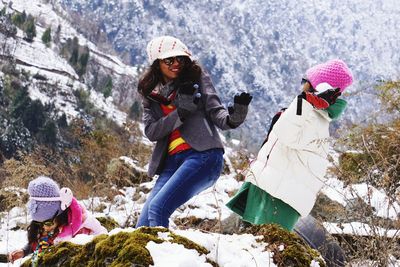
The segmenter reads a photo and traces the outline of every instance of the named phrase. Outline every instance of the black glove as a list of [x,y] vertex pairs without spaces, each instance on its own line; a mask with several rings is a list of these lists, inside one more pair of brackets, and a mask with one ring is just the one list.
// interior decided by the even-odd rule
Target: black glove
[[186,118],[197,110],[197,105],[199,101],[201,95],[197,92],[199,87],[198,84],[192,83],[185,83],[180,86],[178,93],[175,103],[177,107],[178,116],[179,116],[183,122]]
[[302,92],[299,96],[303,98],[308,102],[314,106],[314,108],[319,109],[325,109],[336,102],[336,100],[341,94],[340,90],[341,89],[338,88],[334,89],[329,89],[316,95],[314,93],[306,92]]
[[246,117],[248,110],[248,106],[252,100],[252,96],[248,93],[243,92],[239,95],[235,95],[234,98],[234,105],[227,108],[230,115],[229,115],[228,119],[228,123],[231,128],[235,128],[239,126],[242,122],[243,123]]
[[323,99],[329,103],[329,105],[330,105],[334,104],[339,96],[341,95],[340,88],[337,88],[333,89],[329,89],[325,91],[318,94],[316,95],[319,97]]
[[246,105],[248,106],[252,99],[252,96],[248,93],[243,92],[239,95],[235,95],[234,98],[234,102],[235,104]]
[[179,85],[178,86],[178,93],[181,94],[192,95],[198,90],[199,86],[197,83],[189,82],[184,82]]

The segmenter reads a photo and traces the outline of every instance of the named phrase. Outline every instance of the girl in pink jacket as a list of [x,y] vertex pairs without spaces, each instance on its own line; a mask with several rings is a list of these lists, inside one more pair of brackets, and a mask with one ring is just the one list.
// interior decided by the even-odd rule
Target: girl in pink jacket
[[107,231],[96,218],[87,213],[85,207],[79,204],[69,188],[59,188],[58,184],[49,177],[41,176],[31,181],[28,186],[28,192],[30,196],[28,204],[28,211],[31,216],[32,220],[27,230],[28,234],[28,242],[24,248],[14,251],[9,254],[10,263],[16,260],[32,253],[32,263],[37,262],[38,256],[44,253],[45,249],[54,244],[71,239],[78,234],[84,234],[95,235],[107,233]]

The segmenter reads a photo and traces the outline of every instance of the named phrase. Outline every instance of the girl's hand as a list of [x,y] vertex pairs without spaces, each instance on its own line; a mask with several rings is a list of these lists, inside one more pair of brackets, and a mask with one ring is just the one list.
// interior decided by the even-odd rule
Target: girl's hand
[[14,263],[14,261],[19,259],[23,257],[24,257],[24,251],[21,249],[17,250],[16,250],[10,253],[8,257],[10,262],[13,263]]

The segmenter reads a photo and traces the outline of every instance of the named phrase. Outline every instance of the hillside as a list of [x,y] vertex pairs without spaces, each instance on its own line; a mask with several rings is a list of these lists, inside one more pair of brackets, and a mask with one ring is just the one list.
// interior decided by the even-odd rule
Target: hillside
[[[225,204],[243,183],[242,172],[255,156],[246,149],[249,139],[258,147],[257,139],[264,131],[253,131],[250,135],[245,128],[237,132],[239,139],[221,137],[225,146],[223,174],[215,185],[192,199],[172,214],[169,231],[162,229],[133,228],[146,199],[157,178],[151,179],[145,174],[153,143],[143,136],[136,85],[144,60],[138,57],[126,65],[113,51],[102,35],[110,31],[99,32],[96,38],[87,33],[84,26],[76,26],[87,18],[66,12],[54,1],[1,0],[0,5],[0,152],[0,256],[22,246],[26,239],[26,227],[30,219],[27,215],[27,183],[38,175],[49,175],[63,186],[68,186],[93,215],[110,220],[110,234],[94,240],[86,236],[78,236],[72,241],[75,245],[67,243],[68,257],[63,254],[64,245],[57,248],[62,252],[49,259],[57,261],[60,254],[71,262],[81,261],[82,251],[94,256],[84,258],[90,263],[101,254],[103,261],[124,261],[126,257],[108,257],[94,249],[97,243],[111,244],[102,252],[134,251],[129,241],[141,239],[139,250],[146,253],[146,260],[152,260],[155,266],[210,266],[324,266],[319,254],[328,259],[345,255],[352,266],[367,266],[376,265],[400,266],[400,256],[398,252],[400,204],[399,121],[400,86],[398,82],[379,83],[381,88],[371,91],[380,105],[375,106],[386,118],[385,123],[374,123],[347,129],[351,133],[331,140],[330,171],[310,217],[303,218],[292,234],[269,225],[258,227],[251,227],[232,214]],[[129,9],[134,22],[138,13],[145,22],[149,11],[161,17],[178,19],[181,14],[175,5],[182,4],[179,10],[184,9],[182,24],[188,23],[190,33],[195,26],[196,16],[190,2],[172,4],[134,1],[99,1],[82,3],[79,12],[91,10],[101,11],[106,6],[109,12],[101,13],[106,20],[118,11],[122,18]],[[215,61],[209,61],[208,54],[202,54],[202,42],[211,42],[209,38],[202,38],[194,47],[203,62],[212,69],[222,71],[212,73],[227,104],[234,90],[231,83],[246,77],[228,72],[229,64],[235,65],[243,75],[246,61],[229,61],[229,51],[212,43]],[[198,29],[199,37],[202,31],[214,37],[214,24],[231,23],[226,14],[243,27],[257,26],[252,17],[243,15],[250,10],[254,13],[259,6],[250,2],[246,5],[233,4],[230,8],[224,3],[215,2],[209,13],[220,12],[221,19],[203,16],[202,3],[197,3],[198,16],[210,22],[210,29]],[[265,118],[271,114],[267,109],[285,102],[290,97],[273,87],[268,91],[262,82],[253,92],[258,99],[252,106],[252,116]],[[259,79],[271,80],[258,67],[273,71],[286,53],[294,55],[281,47],[276,47],[278,56],[267,64],[261,56],[253,65],[258,72],[252,85]],[[142,51],[147,38],[160,32],[152,28],[140,29],[147,34],[142,38],[132,37],[138,51]],[[396,70],[389,63],[374,70],[364,70],[368,77],[382,71],[395,78]],[[242,45],[252,38],[251,31],[232,31],[224,37],[239,34]],[[279,14],[281,9],[272,5],[259,9],[262,14]],[[273,36],[284,43],[297,35],[278,33]],[[283,79],[285,72],[276,71],[274,76],[277,83],[292,83]],[[301,61],[292,60],[296,63],[286,69],[291,73],[306,69],[295,65]],[[360,79],[349,92],[355,99],[361,84]],[[265,129],[250,118],[247,127]],[[251,40],[259,44],[262,51],[264,44],[274,44],[257,38]],[[362,3],[354,7],[365,11],[371,4]],[[13,264],[0,264],[0,266],[17,266],[28,258]],[[397,9],[383,4],[379,10]],[[125,29],[117,25],[117,37]],[[273,105],[260,105],[271,98]],[[321,10],[330,10],[331,6],[321,5]],[[381,56],[396,60],[395,54]],[[256,60],[251,55],[245,54],[245,59]],[[88,29],[97,25],[94,18]],[[76,8],[72,1],[64,2],[70,6]],[[339,42],[343,36],[337,35],[335,41]],[[354,57],[358,58],[361,54],[354,51]],[[338,254],[332,255],[332,245]],[[379,40],[370,46],[379,45]],[[221,37],[227,32],[221,30]],[[304,13],[307,18],[312,14]]]
[[[244,128],[231,133],[256,147],[262,140],[271,118],[281,107],[285,107],[297,93],[302,76],[310,66],[334,58],[340,58],[348,63],[354,74],[355,84],[346,92],[350,105],[343,122],[347,124],[371,121],[379,114],[379,110],[371,111],[369,106],[377,104],[373,88],[380,80],[395,80],[399,78],[398,67],[400,60],[397,49],[400,45],[398,16],[400,8],[396,1],[388,0],[358,0],[342,2],[334,0],[302,1],[293,0],[277,1],[238,0],[230,1],[146,1],[134,0],[130,1],[65,0],[61,1],[77,25],[88,25],[81,28],[82,33],[94,39],[93,33],[96,28],[105,33],[115,49],[129,63],[135,65],[147,65],[145,50],[147,42],[155,36],[168,34],[176,36],[184,41],[193,51],[194,56],[209,70],[225,104],[231,103],[234,92],[249,91],[255,96],[251,106],[251,114]],[[89,19],[91,24],[84,23]]]

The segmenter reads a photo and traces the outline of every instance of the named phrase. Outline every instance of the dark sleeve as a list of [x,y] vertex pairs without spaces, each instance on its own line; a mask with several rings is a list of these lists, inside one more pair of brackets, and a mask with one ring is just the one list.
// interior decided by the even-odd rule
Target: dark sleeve
[[30,244],[28,242],[22,249],[24,253],[24,257],[32,253],[33,252]]
[[152,110],[151,105],[149,100],[143,97],[142,102],[144,111],[143,114],[143,120],[145,127],[145,134],[150,141],[157,141],[167,136],[174,130],[183,124],[178,115],[177,110],[172,111],[171,113],[166,116],[159,118],[155,115],[154,110]]
[[205,111],[207,115],[216,126],[222,130],[228,130],[233,128],[228,124],[228,119],[229,115],[228,110],[223,106],[219,97],[216,92],[215,88],[212,82],[210,75],[204,71],[201,78],[202,101],[204,102],[205,107]]
[[269,129],[267,133],[267,135],[261,146],[262,147],[268,140],[269,135],[272,130],[275,123],[277,122],[281,115],[286,109],[287,108],[283,108],[277,113],[276,113],[272,119]]

